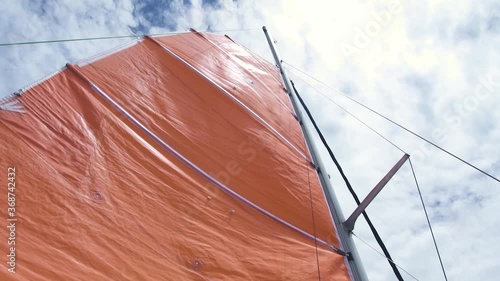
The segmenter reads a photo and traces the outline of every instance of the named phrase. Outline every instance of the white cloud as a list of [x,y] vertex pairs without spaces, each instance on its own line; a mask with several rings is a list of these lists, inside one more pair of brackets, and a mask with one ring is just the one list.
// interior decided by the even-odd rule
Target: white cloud
[[[178,31],[188,28],[217,30],[268,27],[277,40],[283,59],[393,118],[495,175],[500,176],[498,145],[500,141],[500,111],[496,110],[500,102],[500,52],[500,5],[494,1],[303,1],[225,0],[211,8],[196,0],[186,7],[183,1],[172,1],[168,11],[154,12],[162,15],[161,22],[173,24]],[[413,155],[416,169],[450,280],[494,280],[500,274],[497,237],[500,237],[499,202],[499,184],[433,148],[426,148],[421,141],[394,127],[309,79],[308,82],[316,86]],[[60,1],[44,8],[25,1],[11,1],[5,5],[0,24],[3,39],[17,41],[127,34],[127,26],[139,26],[153,33],[164,32],[167,28],[138,12],[141,6],[133,1]],[[396,261],[421,280],[441,280],[442,276],[408,166],[404,166],[397,177],[386,187],[368,210]],[[327,137],[361,198],[370,190],[401,156],[399,152],[310,89],[290,71],[292,77],[316,116]],[[113,40],[45,45],[3,47],[0,59],[2,95],[6,95],[52,72],[67,62],[86,57],[126,41]],[[370,280],[393,280],[388,264],[370,249],[358,243]],[[271,60],[270,52],[261,30],[227,33],[234,39],[255,52]],[[330,171],[346,214],[353,210],[354,204],[331,164]],[[365,224],[358,222],[355,233],[375,244]],[[347,57],[341,48],[347,44],[354,46],[357,52]],[[473,100],[478,87],[482,87],[483,99]],[[364,44],[356,44],[363,36],[368,38]],[[491,79],[494,85],[485,86]]]
[[[136,21],[132,15],[134,2],[127,0],[121,1],[66,1],[50,2],[10,1],[4,5],[0,31],[3,35],[5,42],[15,42],[105,36],[120,34],[121,35],[128,34],[128,26],[136,26]],[[9,94],[59,69],[68,62],[91,56],[110,48],[129,41],[130,40],[116,40],[29,45],[2,47],[3,54],[0,58],[0,66],[3,71],[0,80],[2,88],[1,96]]]

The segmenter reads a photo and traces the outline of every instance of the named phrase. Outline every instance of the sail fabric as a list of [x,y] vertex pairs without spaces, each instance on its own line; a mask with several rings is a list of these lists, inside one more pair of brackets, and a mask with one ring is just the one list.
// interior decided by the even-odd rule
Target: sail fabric
[[[224,36],[204,33],[187,33],[174,36],[147,38],[128,48],[84,65],[71,65],[59,73],[25,91],[22,96],[11,98],[22,104],[26,114],[0,110],[0,148],[3,177],[0,181],[6,187],[7,168],[16,168],[16,273],[8,272],[8,263],[2,262],[0,280],[319,280],[350,280],[345,258],[330,247],[341,248],[316,172],[310,164],[310,158],[300,129],[276,68]],[[0,251],[7,254],[12,246],[0,242]],[[9,229],[3,227],[0,236],[8,237]],[[8,190],[2,187],[0,196],[6,199]],[[8,216],[6,207],[0,209],[3,219]]]

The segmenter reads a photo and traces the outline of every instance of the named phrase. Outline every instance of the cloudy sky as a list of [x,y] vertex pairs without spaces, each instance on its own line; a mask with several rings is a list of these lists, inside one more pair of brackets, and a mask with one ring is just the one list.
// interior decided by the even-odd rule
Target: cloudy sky
[[[243,0],[239,1],[159,0],[137,1],[132,0],[30,1],[8,0],[1,4],[0,37],[2,42],[12,42],[150,33],[185,30],[191,27],[201,31],[241,30],[224,32],[259,55],[271,60],[270,52],[261,29],[264,24],[273,34],[291,77],[310,106],[358,194],[362,199],[403,154],[337,107],[325,95],[350,111],[394,142],[411,155],[450,280],[496,280],[500,274],[500,184],[428,145],[340,96],[333,90],[303,75],[291,66],[299,69],[392,118],[494,175],[500,177],[500,76],[500,3],[494,0],[472,1],[399,1]],[[409,166],[405,165],[367,210],[397,263],[420,280],[443,280],[438,262]],[[132,39],[0,47],[0,97],[29,85],[61,68],[67,62],[75,62],[127,42]],[[355,238],[370,280],[394,280],[392,273],[384,258]],[[330,165],[330,171],[346,216],[354,209],[354,203],[334,167]],[[372,245],[376,245],[364,222],[359,221],[354,232]]]

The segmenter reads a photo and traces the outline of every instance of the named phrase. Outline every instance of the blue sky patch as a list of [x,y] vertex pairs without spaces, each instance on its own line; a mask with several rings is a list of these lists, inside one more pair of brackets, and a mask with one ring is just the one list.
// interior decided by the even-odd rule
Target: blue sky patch
[[150,33],[149,30],[152,27],[156,27],[167,28],[172,31],[177,29],[176,16],[193,6],[192,5],[190,0],[183,0],[181,5],[181,1],[160,0],[146,0],[137,5],[133,13],[134,17],[142,17],[144,21],[139,23],[137,27],[131,29],[136,33]]

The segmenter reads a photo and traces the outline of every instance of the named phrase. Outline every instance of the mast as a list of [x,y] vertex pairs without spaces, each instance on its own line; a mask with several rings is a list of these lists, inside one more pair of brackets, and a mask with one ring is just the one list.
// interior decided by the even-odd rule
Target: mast
[[341,224],[345,221],[345,219],[327,174],[325,166],[313,141],[310,129],[308,123],[303,121],[302,114],[299,108],[297,99],[290,85],[290,81],[287,76],[286,72],[283,67],[273,41],[265,26],[263,26],[263,29],[274,58],[277,65],[280,70],[283,81],[303,133],[314,164],[316,166],[319,179],[327,200],[328,204],[340,242],[345,252],[349,253],[350,258],[347,258],[349,268],[355,281],[366,281],[368,280],[350,232]]

